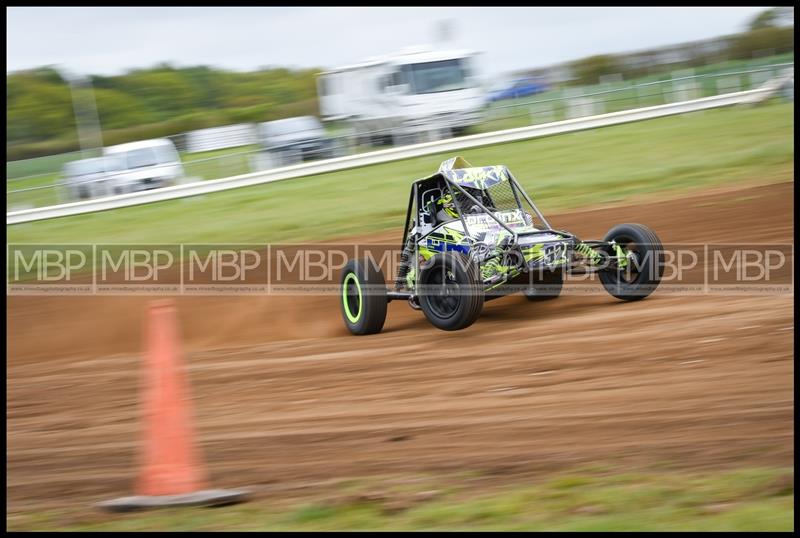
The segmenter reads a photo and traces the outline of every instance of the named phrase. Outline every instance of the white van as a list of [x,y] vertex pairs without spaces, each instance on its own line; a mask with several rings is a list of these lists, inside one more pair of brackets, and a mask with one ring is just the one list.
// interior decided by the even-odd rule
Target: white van
[[114,175],[113,188],[114,194],[133,192],[174,185],[184,176],[184,170],[178,153],[172,141],[165,138],[127,143],[104,148],[104,155],[117,157],[121,161],[124,172]]
[[113,193],[113,187],[118,175],[124,172],[124,165],[121,159],[113,156],[106,156],[72,161],[64,165],[62,173],[65,189],[63,193],[65,200],[83,200],[105,196]]

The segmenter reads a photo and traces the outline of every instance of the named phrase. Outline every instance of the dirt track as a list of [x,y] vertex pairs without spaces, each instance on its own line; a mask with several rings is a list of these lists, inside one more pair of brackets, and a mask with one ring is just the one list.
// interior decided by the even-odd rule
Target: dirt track
[[[258,486],[259,495],[282,498],[335,491],[337,481],[366,476],[409,477],[431,475],[465,484],[467,471],[478,488],[535,480],[552,472],[594,462],[617,467],[666,466],[689,468],[793,464],[793,296],[675,296],[659,293],[639,303],[621,303],[608,296],[565,296],[549,303],[531,304],[518,295],[487,303],[482,319],[465,331],[444,334],[404,304],[392,303],[383,334],[354,338],[344,331],[335,297],[183,297],[178,299],[202,446],[215,486]],[[61,504],[80,504],[130,493],[136,470],[137,400],[142,323],[147,297],[8,297],[7,490],[9,512]],[[554,226],[594,239],[617,222],[643,222],[654,228],[665,242],[793,242],[792,184],[778,184],[650,204],[552,216]]]

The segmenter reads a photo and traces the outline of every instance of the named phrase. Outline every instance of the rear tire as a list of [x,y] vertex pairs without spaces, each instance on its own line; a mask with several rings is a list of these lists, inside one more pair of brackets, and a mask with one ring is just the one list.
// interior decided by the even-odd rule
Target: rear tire
[[480,315],[484,302],[484,291],[478,265],[463,254],[456,252],[437,253],[425,263],[426,267],[421,271],[417,282],[420,307],[428,320],[439,329],[449,331],[459,330],[467,327],[474,323]]
[[341,310],[345,325],[352,334],[359,335],[374,334],[380,332],[385,322],[388,302],[384,275],[380,268],[371,263],[364,260],[350,260],[343,269],[341,280]]
[[[657,287],[663,272],[663,249],[660,239],[650,228],[640,224],[620,224],[611,229],[605,236],[604,241],[614,241],[626,251],[633,252],[632,260],[628,262],[628,268],[621,269],[614,267],[599,271],[599,277],[606,291],[613,296],[624,301],[631,301],[640,300],[650,295]],[[609,256],[615,256],[613,249],[608,248],[607,252]]]

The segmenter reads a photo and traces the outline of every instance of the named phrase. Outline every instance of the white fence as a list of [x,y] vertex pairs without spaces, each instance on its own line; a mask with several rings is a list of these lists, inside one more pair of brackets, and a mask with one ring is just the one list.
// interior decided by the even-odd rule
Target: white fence
[[186,149],[187,153],[191,153],[222,149],[253,144],[257,142],[256,124],[238,124],[197,130],[186,133]]
[[450,152],[481,146],[527,139],[714,108],[743,103],[753,103],[771,96],[780,88],[782,81],[771,81],[757,89],[686,101],[518,128],[406,146],[284,167],[266,171],[213,180],[196,182],[153,190],[107,197],[99,199],[17,211],[7,213],[7,225],[94,212],[205,194],[288,179],[325,173],[432,154]]

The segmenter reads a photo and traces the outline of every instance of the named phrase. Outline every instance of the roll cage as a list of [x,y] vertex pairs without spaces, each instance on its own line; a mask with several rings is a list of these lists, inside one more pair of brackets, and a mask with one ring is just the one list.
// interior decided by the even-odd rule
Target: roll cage
[[[406,246],[411,231],[416,228],[417,236],[413,239],[418,240],[428,234],[442,222],[437,219],[435,209],[426,195],[439,190],[440,195],[449,195],[453,202],[469,243],[475,242],[474,236],[470,233],[468,221],[465,217],[477,208],[487,215],[505,230],[512,237],[509,246],[518,244],[520,236],[557,233],[565,238],[575,238],[571,233],[553,229],[549,223],[506,166],[494,166],[473,168],[462,158],[456,157],[442,163],[438,172],[428,177],[417,180],[413,183],[409,199],[402,246]],[[534,228],[533,222],[529,222],[531,230],[522,231],[511,227],[499,217],[497,213],[515,209],[521,212],[526,221],[533,220],[533,214],[542,226]],[[512,200],[506,195],[511,194],[514,203],[502,208],[491,189],[504,183],[508,184],[508,192],[502,192],[505,196],[504,203]],[[526,212],[525,202],[534,214]],[[412,214],[417,217],[412,220]]]

